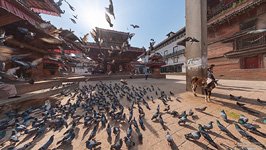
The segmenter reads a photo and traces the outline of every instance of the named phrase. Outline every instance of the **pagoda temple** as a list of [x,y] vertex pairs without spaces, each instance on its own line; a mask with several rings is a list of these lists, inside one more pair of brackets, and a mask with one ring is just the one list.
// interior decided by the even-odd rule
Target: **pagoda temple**
[[[136,61],[140,55],[144,53],[146,51],[142,48],[132,47],[128,42],[129,37],[129,33],[111,30],[99,28],[96,27],[96,31],[98,35],[99,39],[101,39],[101,43],[100,45],[95,43],[88,43],[86,47],[88,50],[87,54],[92,60],[97,61],[99,65],[96,69],[95,67],[95,72],[107,73],[122,74],[126,74],[130,72],[134,72],[134,68],[131,64],[132,61]],[[122,46],[126,44],[127,45],[126,47]]]

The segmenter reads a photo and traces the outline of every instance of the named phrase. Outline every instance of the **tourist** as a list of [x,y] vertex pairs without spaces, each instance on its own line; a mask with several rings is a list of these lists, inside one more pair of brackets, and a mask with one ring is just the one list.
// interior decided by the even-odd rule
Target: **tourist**
[[[216,82],[214,83],[218,85],[217,81],[219,80],[216,80],[213,74],[213,69],[215,65],[213,64],[211,64],[209,68],[207,70],[207,76],[208,80],[210,79],[210,83],[212,81]],[[209,82],[208,82],[208,83],[209,83]]]

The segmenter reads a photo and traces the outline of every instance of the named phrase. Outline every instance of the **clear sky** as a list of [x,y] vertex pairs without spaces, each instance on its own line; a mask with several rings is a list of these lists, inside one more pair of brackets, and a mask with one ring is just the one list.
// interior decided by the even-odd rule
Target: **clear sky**
[[[160,42],[166,38],[166,34],[172,31],[176,32],[181,28],[185,26],[185,0],[113,0],[114,9],[115,15],[115,20],[110,16],[114,25],[111,29],[105,19],[105,7],[108,7],[109,3],[109,0],[68,0],[69,3],[77,9],[73,12],[64,1],[60,9],[65,10],[65,14],[60,17],[54,17],[46,15],[42,15],[43,19],[50,21],[54,25],[59,28],[70,29],[74,30],[76,35],[80,37],[89,32],[96,26],[99,27],[121,31],[128,32],[132,32],[136,34],[129,43],[133,46],[140,47],[144,46],[145,48],[149,48],[149,42],[151,38],[155,39],[156,43]],[[73,24],[69,18],[75,18],[71,15],[78,15],[77,24]],[[136,24],[141,27],[137,29],[133,29],[129,24]],[[92,38],[90,37],[89,41],[92,41]],[[56,3],[59,0],[55,0]]]

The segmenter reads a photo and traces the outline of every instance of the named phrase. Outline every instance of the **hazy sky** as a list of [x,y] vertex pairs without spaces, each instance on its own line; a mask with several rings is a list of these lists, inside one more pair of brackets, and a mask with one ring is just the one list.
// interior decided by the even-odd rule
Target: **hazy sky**
[[[48,20],[58,28],[72,29],[77,36],[82,36],[92,30],[95,26],[110,29],[127,32],[133,32],[136,34],[130,42],[132,46],[140,47],[144,46],[148,48],[150,39],[154,38],[157,43],[161,41],[166,38],[166,34],[171,31],[175,32],[181,28],[185,26],[185,0],[113,0],[114,10],[116,16],[115,20],[111,17],[114,27],[111,29],[105,19],[105,7],[108,7],[109,3],[109,0],[68,0],[69,3],[77,9],[74,12],[69,8],[67,4],[63,2],[61,9],[66,11],[61,17],[53,17],[46,15],[41,16],[46,20]],[[77,24],[73,24],[69,18],[73,18],[72,15],[78,15]],[[137,29],[133,29],[129,24],[136,24],[141,27]],[[92,41],[91,36],[89,41]]]

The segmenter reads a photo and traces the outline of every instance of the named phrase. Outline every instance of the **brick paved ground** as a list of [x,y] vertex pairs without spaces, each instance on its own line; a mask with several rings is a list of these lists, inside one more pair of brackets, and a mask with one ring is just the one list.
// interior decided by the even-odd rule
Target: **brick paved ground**
[[[147,86],[154,85],[155,87],[159,87],[168,94],[170,90],[175,93],[173,102],[169,102],[171,109],[169,110],[175,110],[181,112],[185,110],[187,111],[196,107],[208,106],[206,113],[195,112],[199,119],[194,120],[189,117],[192,122],[186,126],[179,126],[177,122],[180,119],[172,118],[168,113],[162,116],[168,128],[168,130],[173,137],[175,142],[175,149],[204,149],[213,148],[202,138],[197,142],[195,143],[188,141],[184,138],[184,134],[197,130],[198,124],[207,124],[210,120],[215,122],[213,131],[210,135],[220,146],[221,150],[226,148],[220,145],[222,142],[225,146],[234,147],[238,144],[226,135],[219,130],[216,124],[216,119],[220,120],[222,124],[226,126],[235,136],[241,139],[241,143],[239,144],[252,149],[261,149],[261,148],[249,142],[240,136],[238,132],[236,132],[234,125],[226,123],[220,118],[220,111],[224,109],[230,120],[237,120],[239,115],[242,114],[248,117],[251,123],[254,123],[260,126],[259,130],[266,133],[266,125],[260,122],[259,118],[266,117],[265,112],[265,105],[258,104],[255,99],[259,97],[263,100],[266,100],[266,82],[258,81],[247,81],[225,80],[219,80],[220,86],[213,90],[214,92],[211,103],[206,103],[203,96],[194,97],[192,93],[185,91],[185,76],[167,76],[168,80],[162,79],[150,79],[146,80],[142,79],[138,79],[128,80],[129,85]],[[144,109],[146,113],[145,122],[146,130],[142,131],[143,135],[143,144],[135,146],[133,149],[148,150],[164,150],[171,149],[165,138],[166,131],[163,130],[159,123],[155,123],[150,119],[159,103],[162,111],[165,107],[160,100],[156,100],[154,105],[151,101],[148,102],[152,110],[148,111],[145,107]],[[61,147],[63,149],[68,149],[81,150],[86,149],[85,143],[91,131],[83,138],[84,133],[86,129],[82,125],[78,125],[78,135],[71,146]],[[235,101],[229,100],[229,93],[238,96],[243,96],[242,102],[246,104],[246,106],[260,112],[260,115],[254,116],[243,111],[235,105]],[[33,149],[37,149],[53,134],[55,134],[55,140],[50,148],[54,148],[56,147],[55,143],[61,139],[65,130],[64,128],[60,133],[49,131],[44,138],[39,141]],[[101,148],[104,150],[110,149],[110,145],[107,141],[107,135],[105,129],[98,131],[96,138],[97,140],[102,142]],[[266,139],[251,133],[249,133],[262,143],[266,144]],[[121,137],[125,137],[127,125],[123,125],[122,130]],[[128,106],[128,104],[124,98],[122,103],[126,106]],[[134,113],[137,119],[138,113],[136,109]],[[181,102],[174,101],[177,96]],[[94,84],[98,82],[93,81],[89,84]],[[154,93],[148,95],[156,97]],[[122,149],[126,149],[125,144],[124,144]],[[124,110],[128,114],[128,109]],[[132,137],[136,137],[135,132]],[[103,81],[109,83],[110,81]],[[120,82],[118,81],[111,81],[114,82]],[[114,135],[113,137],[113,143],[114,141]]]

